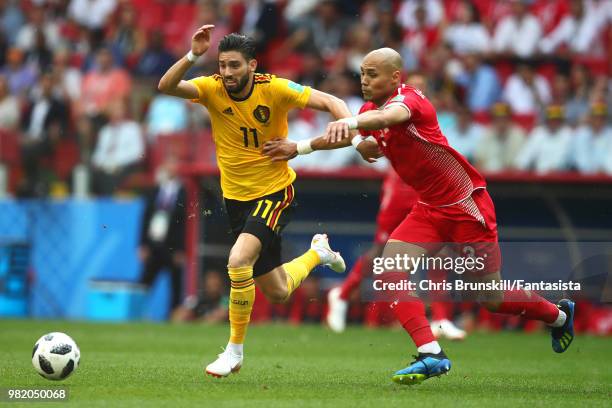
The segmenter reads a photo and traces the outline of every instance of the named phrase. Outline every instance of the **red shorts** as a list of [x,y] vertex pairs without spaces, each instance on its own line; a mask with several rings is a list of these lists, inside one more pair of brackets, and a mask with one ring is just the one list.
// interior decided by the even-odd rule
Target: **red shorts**
[[501,264],[501,254],[499,249],[497,227],[494,205],[486,189],[478,189],[472,193],[471,197],[455,205],[443,207],[435,207],[420,203],[416,204],[410,213],[392,233],[388,239],[417,244],[426,244],[422,246],[427,248],[430,255],[437,253],[444,243],[452,243],[457,244],[454,248],[457,253],[470,256],[483,257],[485,265],[484,273],[492,273],[500,270]]

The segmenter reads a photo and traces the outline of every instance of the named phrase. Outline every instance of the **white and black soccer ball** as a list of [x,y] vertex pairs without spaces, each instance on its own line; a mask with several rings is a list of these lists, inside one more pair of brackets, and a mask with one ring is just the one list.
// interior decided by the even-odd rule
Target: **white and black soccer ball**
[[52,380],[63,380],[73,373],[78,367],[80,359],[80,351],[77,345],[71,337],[64,333],[58,332],[53,332],[44,335],[35,343],[32,354],[32,363],[36,371],[45,378]]

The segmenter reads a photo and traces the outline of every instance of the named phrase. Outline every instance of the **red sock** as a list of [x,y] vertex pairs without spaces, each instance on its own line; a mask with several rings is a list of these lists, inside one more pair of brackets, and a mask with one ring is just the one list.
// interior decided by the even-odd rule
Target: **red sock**
[[543,298],[534,292],[520,290],[504,291],[504,300],[498,309],[495,313],[517,315],[522,315],[525,319],[539,320],[549,324],[554,322],[557,318],[559,314],[559,310],[557,306]]
[[353,290],[359,286],[362,280],[362,271],[364,260],[362,255],[356,262],[341,286],[339,297],[343,300],[348,300]]
[[430,325],[425,314],[425,307],[422,301],[421,301],[413,297],[414,300],[406,302],[393,302],[390,306],[395,316],[402,326],[411,337],[416,346],[419,347],[425,344],[435,341]]

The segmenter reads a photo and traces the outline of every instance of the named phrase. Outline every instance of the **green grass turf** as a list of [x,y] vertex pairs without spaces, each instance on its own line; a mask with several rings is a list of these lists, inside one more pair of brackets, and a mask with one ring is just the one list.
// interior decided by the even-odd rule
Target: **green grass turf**
[[[262,325],[251,327],[247,339],[245,364],[239,374],[221,380],[203,375],[203,365],[213,360],[227,338],[228,326],[141,324],[101,324],[55,321],[28,321],[0,320],[0,387],[67,387],[70,393],[69,404],[88,407],[156,406],[243,407],[305,406],[356,407],[487,406],[609,406],[612,399],[612,338],[578,337],[566,354],[558,355],[552,352],[548,335],[512,333],[473,334],[463,343],[442,342],[454,365],[450,375],[429,380],[418,386],[401,386],[390,381],[391,374],[411,360],[413,349],[407,336],[399,330],[372,330],[355,327],[338,336],[319,326]],[[71,377],[60,383],[45,380],[33,371],[30,360],[33,343],[43,334],[51,331],[64,331],[76,340],[82,352],[81,366]],[[58,403],[24,404],[9,403],[9,406],[58,406]]]

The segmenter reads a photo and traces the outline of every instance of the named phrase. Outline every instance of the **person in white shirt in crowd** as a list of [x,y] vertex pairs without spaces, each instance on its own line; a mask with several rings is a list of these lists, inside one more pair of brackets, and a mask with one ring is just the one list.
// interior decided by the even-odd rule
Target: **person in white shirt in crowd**
[[483,135],[483,129],[481,125],[477,124],[472,121],[472,115],[468,108],[464,106],[460,106],[457,110],[457,122],[456,126],[447,129],[444,134],[448,140],[450,146],[454,148],[471,162],[473,162],[476,149]]
[[148,143],[153,144],[159,135],[165,134],[169,134],[186,131],[189,126],[189,118],[190,108],[186,100],[159,93],[158,92],[152,100],[148,108],[145,120],[146,133]]
[[0,130],[11,131],[17,130],[20,118],[20,106],[17,97],[10,94],[7,80],[5,76],[0,75]]
[[418,28],[419,24],[415,14],[420,7],[424,8],[426,16],[426,25],[429,27],[439,25],[444,19],[444,8],[442,2],[439,0],[403,0],[401,5],[397,14],[397,19],[401,26],[406,30],[414,30]]
[[535,16],[529,12],[527,0],[511,0],[511,14],[503,18],[496,26],[493,39],[493,50],[497,53],[503,56],[514,56],[522,58],[528,58],[533,56],[537,51],[537,47],[543,32],[541,24]]
[[56,88],[64,100],[73,103],[78,103],[81,95],[81,90],[82,78],[81,71],[77,68],[71,66],[70,61],[71,55],[68,49],[63,48],[54,52],[52,70],[57,79]]
[[494,104],[491,110],[492,122],[484,131],[483,136],[475,151],[475,163],[476,167],[485,172],[498,172],[510,170],[514,168],[516,158],[526,139],[525,131],[519,126],[513,123],[511,116],[511,111],[509,105],[502,102]]
[[523,170],[532,170],[539,174],[544,174],[552,172],[568,170],[570,166],[570,152],[572,145],[572,141],[573,133],[570,127],[564,123],[565,118],[563,105],[548,105],[545,111],[545,124],[535,127],[530,134],[526,143],[517,156],[515,164],[518,169]]
[[502,99],[509,104],[511,109],[514,114],[523,115],[536,115],[541,111],[542,107],[548,105],[551,100],[551,90],[548,81],[542,76],[536,73],[533,67],[527,64],[520,64],[516,72],[508,78],[503,91]]
[[68,15],[76,21],[80,25],[92,30],[103,30],[108,20],[114,11],[117,5],[117,0],[71,0],[68,9]]
[[554,30],[541,40],[539,46],[540,50],[545,54],[550,54],[557,53],[561,50],[566,50],[573,54],[593,56],[604,56],[606,51],[602,39],[602,32],[605,27],[607,16],[604,14],[598,13],[598,9],[594,7],[587,7],[584,0],[572,0],[570,3],[570,14],[566,15],[559,23]]
[[604,173],[608,175],[612,175],[612,127],[606,123],[608,114],[607,105],[603,103],[595,103],[591,107],[588,123],[585,124],[577,129],[572,149],[574,166],[580,173],[589,174]]
[[139,124],[127,118],[125,102],[117,101],[111,105],[109,115],[110,121],[100,130],[97,143],[92,158],[92,189],[95,194],[102,195],[112,195],[128,175],[137,169],[140,161],[144,158],[145,148],[143,135]]
[[28,15],[28,22],[18,30],[16,40],[16,46],[25,52],[29,52],[35,47],[37,32],[42,30],[47,45],[51,50],[55,50],[62,46],[63,42],[61,37],[58,23],[45,15],[45,5],[33,5],[30,9]]
[[456,54],[461,55],[472,53],[485,53],[489,52],[491,45],[491,39],[488,32],[480,20],[478,10],[472,2],[463,0],[459,5],[457,19],[448,26],[444,33],[444,39],[451,47]]

